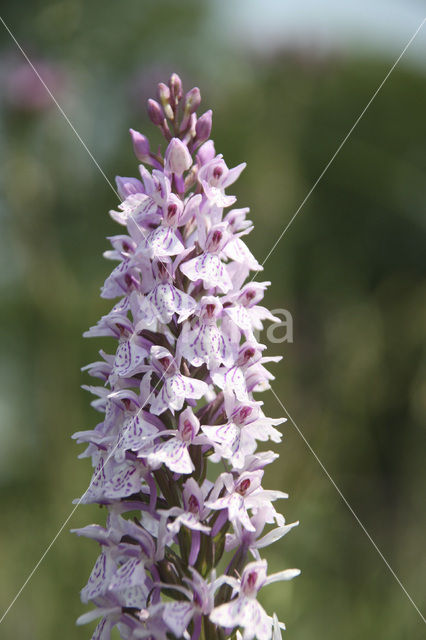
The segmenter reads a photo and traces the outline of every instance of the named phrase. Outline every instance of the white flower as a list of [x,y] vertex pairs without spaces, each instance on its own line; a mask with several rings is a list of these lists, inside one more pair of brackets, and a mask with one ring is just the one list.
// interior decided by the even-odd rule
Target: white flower
[[210,620],[216,624],[225,628],[243,627],[243,632],[242,636],[243,640],[251,640],[255,638],[259,640],[271,640],[274,625],[274,634],[277,635],[277,622],[267,615],[263,608],[256,599],[258,591],[262,586],[283,580],[289,580],[299,575],[300,571],[295,569],[285,570],[267,577],[266,572],[267,564],[265,560],[250,563],[246,566],[242,574],[240,584],[236,579],[232,582],[234,590],[238,591],[238,596],[229,602],[216,607],[210,615]]

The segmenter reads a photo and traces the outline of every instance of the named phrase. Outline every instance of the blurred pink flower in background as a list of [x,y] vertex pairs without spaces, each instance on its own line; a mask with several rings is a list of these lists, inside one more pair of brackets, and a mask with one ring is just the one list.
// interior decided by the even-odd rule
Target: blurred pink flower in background
[[[49,93],[34,70],[27,61],[12,58],[6,61],[6,67],[2,70],[5,101],[10,108],[25,112],[41,112],[51,107],[54,103]],[[42,79],[56,99],[60,100],[67,83],[67,74],[63,66],[48,60],[32,58],[32,64]]]

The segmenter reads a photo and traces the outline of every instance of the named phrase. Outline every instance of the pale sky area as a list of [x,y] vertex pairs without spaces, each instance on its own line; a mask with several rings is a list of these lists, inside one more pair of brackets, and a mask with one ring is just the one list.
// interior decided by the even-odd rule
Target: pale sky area
[[[244,47],[267,51],[292,45],[314,47],[321,49],[354,49],[358,52],[372,51],[397,57],[426,15],[426,0],[215,0],[212,19],[217,21],[219,35],[232,42],[239,48]],[[406,54],[406,62],[412,62],[426,66],[426,22]]]

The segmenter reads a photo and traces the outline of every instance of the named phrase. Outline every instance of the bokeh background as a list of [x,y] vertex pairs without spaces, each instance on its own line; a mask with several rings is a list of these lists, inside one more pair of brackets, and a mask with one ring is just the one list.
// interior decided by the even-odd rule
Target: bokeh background
[[[424,612],[424,550],[425,510],[424,420],[426,405],[425,323],[426,26],[381,92],[268,261],[262,278],[273,281],[266,304],[290,310],[294,321],[294,342],[271,346],[270,353],[285,355],[276,369],[275,390],[413,598]],[[248,243],[262,261],[425,14],[422,0],[319,1],[145,1],[22,0],[5,8],[4,18],[107,175],[136,175],[137,169],[127,132],[130,127],[152,134],[143,106],[158,82],[177,70],[189,86],[201,86],[205,108],[214,108],[213,138],[230,166],[245,160],[249,163],[236,188],[240,206],[250,205],[256,228]],[[4,611],[71,510],[71,500],[84,492],[90,477],[89,462],[75,459],[80,450],[69,438],[74,431],[94,425],[98,419],[80,385],[85,381],[79,367],[95,359],[100,342],[82,340],[81,334],[110,308],[97,294],[110,266],[100,255],[107,246],[105,236],[117,232],[106,212],[117,204],[114,195],[0,23],[1,145],[0,246],[1,330],[0,391],[0,604]],[[291,499],[282,506],[289,521],[299,519],[302,525],[270,549],[268,557],[273,569],[296,565],[303,575],[291,583],[268,587],[261,597],[288,625],[287,637],[297,640],[415,639],[424,637],[423,622],[293,426],[287,422],[280,459],[268,476],[269,486],[289,491]],[[84,610],[78,599],[98,551],[95,544],[68,534],[69,529],[102,519],[100,510],[82,505],[74,515],[1,625],[0,637],[16,640],[76,640],[90,637],[90,629],[75,627],[74,620]],[[271,393],[265,407],[273,417],[283,413]]]

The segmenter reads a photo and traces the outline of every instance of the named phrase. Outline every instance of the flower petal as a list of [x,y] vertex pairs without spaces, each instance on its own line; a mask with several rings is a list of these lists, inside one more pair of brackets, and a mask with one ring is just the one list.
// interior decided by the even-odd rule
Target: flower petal
[[163,619],[172,632],[177,638],[181,638],[183,634],[194,614],[194,605],[189,602],[167,602],[164,607],[163,614]]
[[148,458],[149,463],[157,464],[158,462],[162,462],[171,470],[177,473],[188,474],[194,470],[194,466],[188,451],[187,445],[178,438],[172,438],[155,446],[153,451]]

